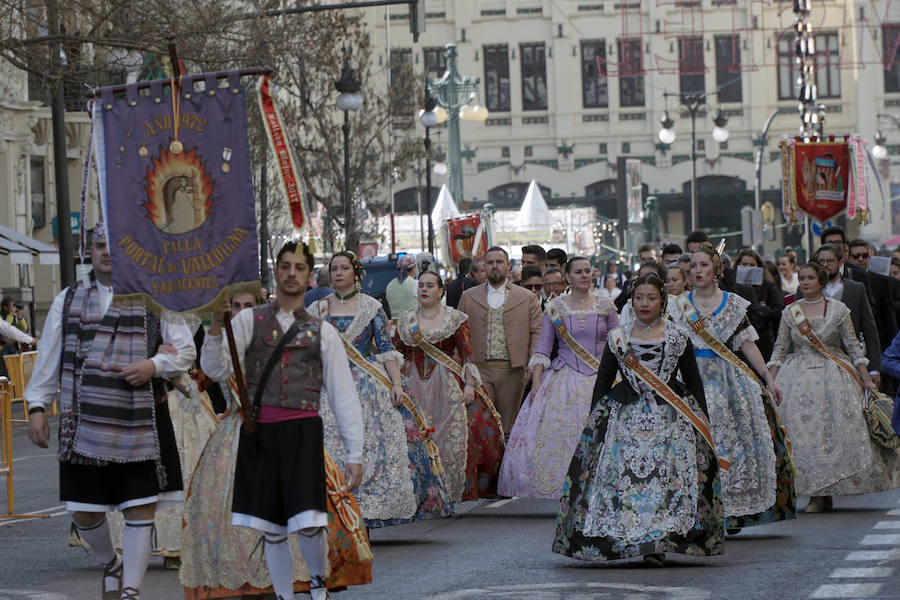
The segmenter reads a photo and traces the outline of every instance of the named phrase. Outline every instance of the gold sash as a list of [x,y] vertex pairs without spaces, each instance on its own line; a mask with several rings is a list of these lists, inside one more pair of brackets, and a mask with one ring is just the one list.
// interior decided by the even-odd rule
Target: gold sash
[[829,351],[815,334],[802,308],[798,301],[788,305],[788,311],[797,327],[798,331],[805,336],[812,346],[824,356],[832,360],[847,372],[856,383],[864,390],[862,379],[856,369],[841,358]]
[[557,308],[553,302],[549,302],[547,310],[551,321],[556,331],[560,337],[579,358],[595,372],[599,370],[600,361],[575,340],[567,330]]
[[326,482],[326,491],[332,500],[338,517],[349,532],[356,549],[358,559],[362,562],[372,562],[373,558],[367,537],[364,531],[364,522],[359,509],[351,492],[344,490],[344,479],[340,470],[326,450],[324,453]]
[[[432,438],[434,428],[429,426],[425,418],[411,399],[404,393],[401,402],[410,412],[421,435],[432,463],[432,470],[435,475],[440,475],[442,471],[442,466],[437,445]],[[358,349],[339,332],[346,354],[351,361],[385,387],[390,395],[393,385],[389,377],[384,373],[380,371],[369,361],[364,357]],[[319,312],[323,318],[330,321],[326,298],[319,302]]]
[[[458,363],[445,353],[427,340],[419,329],[415,310],[408,312],[407,324],[411,338],[428,356],[452,372],[464,381],[462,369]],[[475,387],[475,391],[488,408],[500,432],[500,437],[505,447],[505,438],[500,415],[482,385],[480,385]]]
[[692,331],[698,335],[714,352],[740,370],[753,380],[759,384],[763,392],[768,395],[768,390],[757,374],[724,344],[706,329],[704,317],[695,309],[686,294],[677,298],[677,303]]
[[[619,359],[629,370],[650,387],[688,421],[706,442],[716,455],[716,451],[707,420],[699,415],[666,383],[644,366],[636,356],[628,349],[623,329],[622,327],[618,327],[609,332],[608,336],[613,342],[613,348]],[[717,462],[720,469],[726,471],[730,468],[730,461],[726,458],[717,456]]]

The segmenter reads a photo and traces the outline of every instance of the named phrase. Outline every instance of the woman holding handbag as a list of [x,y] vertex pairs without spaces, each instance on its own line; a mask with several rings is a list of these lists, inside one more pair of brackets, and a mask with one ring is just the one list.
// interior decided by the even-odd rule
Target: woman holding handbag
[[782,403],[778,409],[792,441],[794,460],[798,470],[797,494],[812,496],[805,512],[819,512],[832,509],[832,496],[882,491],[900,486],[900,455],[896,449],[882,448],[871,439],[863,412],[866,392],[877,390],[868,373],[865,353],[854,333],[849,310],[842,302],[823,296],[827,273],[820,264],[810,261],[799,270],[798,293],[803,296],[784,310],[769,369],[782,391]]

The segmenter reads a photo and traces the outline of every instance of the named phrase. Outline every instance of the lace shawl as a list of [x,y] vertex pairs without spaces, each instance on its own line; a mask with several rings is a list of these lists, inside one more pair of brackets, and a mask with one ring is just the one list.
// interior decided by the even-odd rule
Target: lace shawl
[[[663,382],[668,382],[671,376],[677,368],[678,362],[686,347],[689,336],[688,331],[670,321],[665,321],[662,340],[663,348],[662,358],[657,375]],[[643,397],[650,399],[655,392],[635,375],[620,361],[620,371],[635,391]],[[607,342],[611,350],[615,351],[613,339],[609,338]],[[631,325],[626,330],[626,339],[630,339]]]

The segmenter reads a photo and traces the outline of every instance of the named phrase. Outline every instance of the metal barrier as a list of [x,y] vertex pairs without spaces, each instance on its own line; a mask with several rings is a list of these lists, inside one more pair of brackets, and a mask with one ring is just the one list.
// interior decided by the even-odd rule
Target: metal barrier
[[13,394],[11,382],[5,377],[0,377],[0,476],[6,475],[7,499],[7,514],[0,515],[0,518],[48,518],[49,515],[15,514],[14,507],[12,440],[12,405]]

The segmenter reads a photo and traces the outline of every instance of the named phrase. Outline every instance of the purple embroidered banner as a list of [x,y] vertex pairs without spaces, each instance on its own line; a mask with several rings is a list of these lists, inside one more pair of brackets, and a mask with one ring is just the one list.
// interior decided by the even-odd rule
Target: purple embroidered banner
[[[245,93],[236,72],[229,73],[222,88],[213,73],[182,78],[180,94],[173,100],[167,80],[153,81],[147,93],[130,84],[124,94],[113,95],[111,88],[100,89],[100,109],[95,119],[95,130],[101,127],[97,146],[100,190],[112,264],[113,288],[116,296],[144,295],[160,306],[177,312],[207,308],[228,285],[258,282],[258,245],[248,144]],[[196,91],[196,81],[206,86]]]

